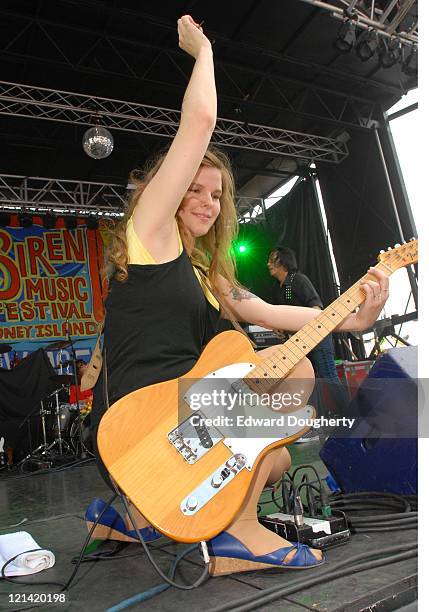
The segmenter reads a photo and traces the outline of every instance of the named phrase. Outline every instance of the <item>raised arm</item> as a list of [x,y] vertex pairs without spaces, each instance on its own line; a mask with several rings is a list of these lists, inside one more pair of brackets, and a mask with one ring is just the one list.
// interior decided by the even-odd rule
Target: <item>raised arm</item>
[[179,46],[195,59],[194,67],[183,99],[181,117],[178,131],[160,168],[144,190],[134,212],[134,228],[145,245],[159,241],[169,240],[171,236],[175,236],[174,218],[181,201],[197,171],[207,148],[216,122],[217,104],[212,52],[211,44],[202,31],[188,14],[178,19]]

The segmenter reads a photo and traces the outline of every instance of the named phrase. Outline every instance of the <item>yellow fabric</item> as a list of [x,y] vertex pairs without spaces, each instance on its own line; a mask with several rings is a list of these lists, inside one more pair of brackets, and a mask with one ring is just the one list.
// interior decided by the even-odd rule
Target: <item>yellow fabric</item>
[[[145,265],[157,264],[157,263],[145,247],[137,235],[135,231],[132,218],[127,221],[126,235],[128,250],[128,258],[130,264]],[[207,299],[218,311],[219,309],[219,304],[214,297],[202,283],[199,270],[193,264],[193,269]],[[179,245],[179,256],[183,250],[183,246],[177,224],[176,223]]]

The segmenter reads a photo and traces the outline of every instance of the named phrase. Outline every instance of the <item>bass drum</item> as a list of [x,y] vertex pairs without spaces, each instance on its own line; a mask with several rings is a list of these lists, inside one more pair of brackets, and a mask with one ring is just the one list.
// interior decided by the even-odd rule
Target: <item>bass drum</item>
[[[72,422],[76,419],[77,411],[73,404],[66,403],[61,403],[58,408],[59,414],[59,423],[61,434],[64,439],[68,438],[69,433]],[[56,439],[59,435],[58,429],[57,408],[54,399],[51,399],[48,405],[49,414],[47,420],[47,431],[49,439]]]
[[[82,420],[82,441],[83,449],[89,456],[94,457],[93,443],[90,428],[90,414],[87,414]],[[79,418],[76,418],[73,422],[70,429],[70,442],[72,447],[76,454],[80,454]]]

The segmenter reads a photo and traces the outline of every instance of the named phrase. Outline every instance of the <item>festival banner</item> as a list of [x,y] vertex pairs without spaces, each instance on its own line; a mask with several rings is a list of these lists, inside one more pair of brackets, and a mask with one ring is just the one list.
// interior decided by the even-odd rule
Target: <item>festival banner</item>
[[34,217],[32,227],[21,227],[14,215],[9,226],[0,228],[0,344],[12,346],[12,350],[0,355],[0,367],[9,368],[10,362],[24,358],[29,353],[40,348],[46,349],[54,366],[71,358],[70,346],[60,350],[49,347],[56,341],[66,341],[70,335],[78,358],[89,360],[96,339],[98,324],[103,318],[102,291],[100,273],[103,262],[103,241],[98,230],[88,229],[82,220],[75,229],[66,229],[63,220],[58,220],[58,227],[51,229],[44,228],[40,217]]

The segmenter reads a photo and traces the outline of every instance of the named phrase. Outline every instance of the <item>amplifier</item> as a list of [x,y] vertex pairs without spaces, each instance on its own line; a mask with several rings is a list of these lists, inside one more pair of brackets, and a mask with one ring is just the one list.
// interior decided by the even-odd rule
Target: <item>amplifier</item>
[[363,360],[361,361],[343,361],[339,364],[336,365],[337,374],[340,379],[346,386],[352,399],[354,396],[358,388],[365,379],[374,363],[374,360]]
[[257,349],[261,349],[278,344],[280,344],[286,341],[286,336],[284,340],[283,340],[280,335],[273,331],[256,325],[250,325],[244,328],[250,337],[256,345]]
[[417,495],[417,449],[418,413],[417,346],[390,349],[377,359],[369,374],[363,382],[345,412],[344,416],[357,418],[350,430],[332,430],[320,451],[320,457],[343,492],[348,493],[362,491],[390,492],[402,495]]

